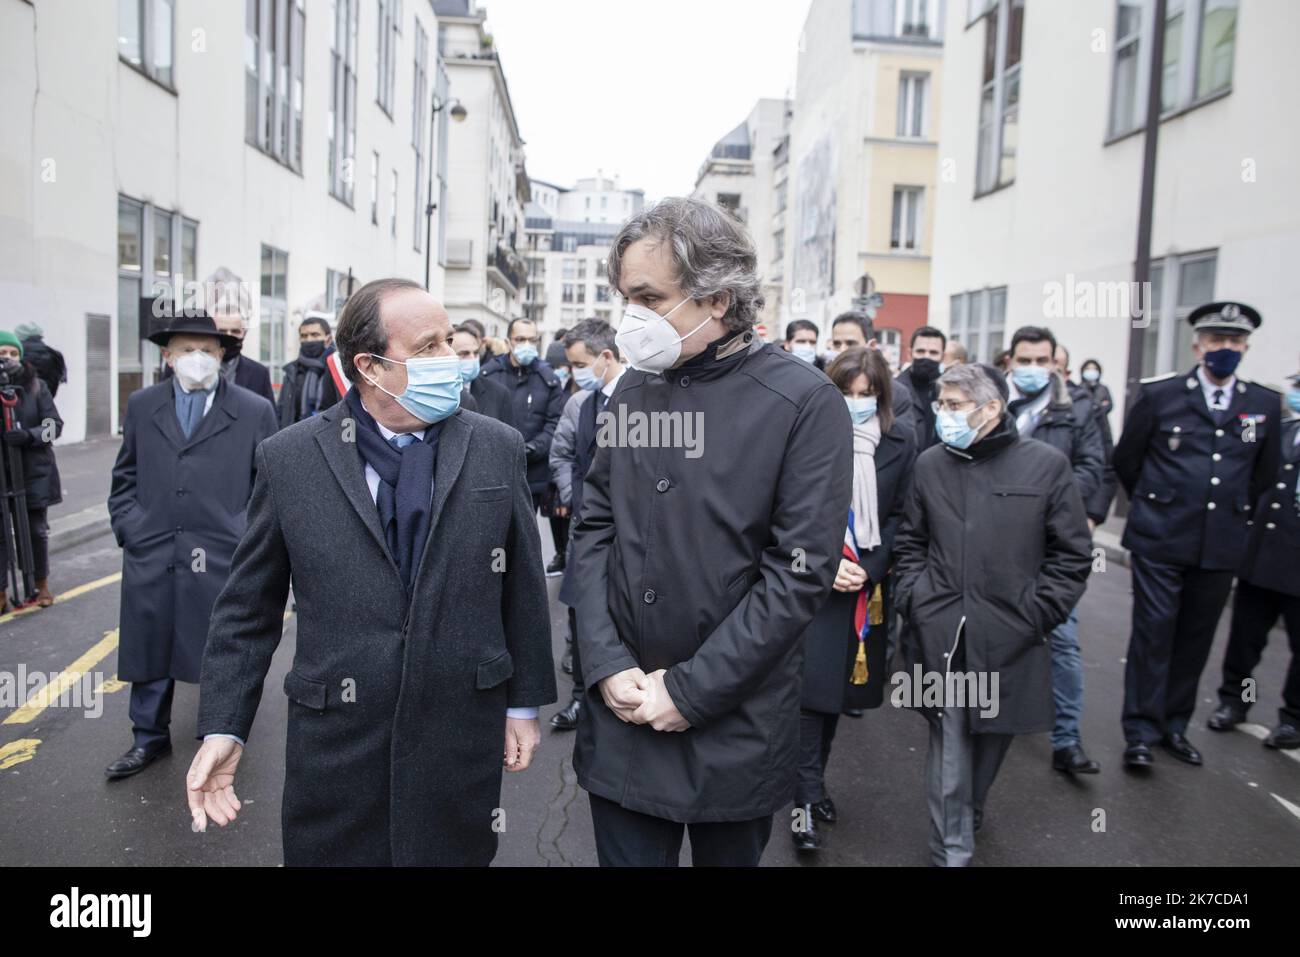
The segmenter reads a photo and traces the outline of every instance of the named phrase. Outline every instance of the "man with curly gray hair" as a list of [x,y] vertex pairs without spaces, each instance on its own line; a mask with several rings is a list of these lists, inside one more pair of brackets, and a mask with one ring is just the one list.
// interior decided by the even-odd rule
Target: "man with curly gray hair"
[[690,199],[666,199],[633,217],[616,237],[609,255],[609,278],[627,304],[615,341],[630,367],[599,413],[596,446],[572,540],[578,647],[586,688],[573,759],[580,783],[589,793],[601,865],[676,865],[687,827],[695,864],[756,865],[770,837],[774,812],[786,805],[796,777],[803,632],[828,595],[837,570],[851,491],[851,419],[839,390],[815,367],[755,336],[752,326],[762,305],[754,246],[743,225],[716,206]]

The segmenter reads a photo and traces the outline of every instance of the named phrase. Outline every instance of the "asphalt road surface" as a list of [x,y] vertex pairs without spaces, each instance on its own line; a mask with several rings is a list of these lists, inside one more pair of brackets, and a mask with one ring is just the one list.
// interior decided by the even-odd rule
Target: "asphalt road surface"
[[[131,745],[127,687],[115,682],[120,555],[110,536],[102,536],[54,556],[51,586],[60,598],[51,609],[0,617],[0,672],[99,672],[101,713],[63,706],[0,707],[0,865],[279,865],[286,699],[280,689],[294,650],[296,618],[289,614],[237,780],[243,810],[235,825],[193,834],[184,799],[184,774],[195,751],[196,685],[178,685],[173,708],[173,752],[133,778],[109,783],[103,768]],[[1205,767],[1191,768],[1157,751],[1155,771],[1138,778],[1120,768],[1123,745],[1119,722],[1130,604],[1128,570],[1115,563],[1092,578],[1081,606],[1081,639],[1086,672],[1084,744],[1104,768],[1099,776],[1074,780],[1052,771],[1046,734],[1017,739],[991,793],[975,859],[976,865],[1293,865],[1300,860],[1300,752],[1267,751],[1259,740],[1274,721],[1287,657],[1284,636],[1275,632],[1257,676],[1261,694],[1249,726],[1223,735],[1205,730],[1226,637],[1226,613],[1201,688],[1201,703],[1189,734],[1205,756]],[[920,715],[894,709],[887,703],[859,720],[842,718],[829,765],[828,785],[841,813],[820,854],[798,856],[789,837],[789,809],[780,813],[763,864],[775,866],[926,865],[929,826],[922,787],[927,731]],[[571,764],[572,735],[552,731],[546,723],[559,704],[542,708],[543,747],[529,771],[505,776],[502,802],[506,818],[497,866],[593,866],[596,860],[587,795],[577,786]],[[554,600],[560,579],[550,578],[553,636],[561,699],[567,699],[571,682],[558,668],[566,630],[565,609]],[[543,547],[551,551],[549,528],[542,526]]]

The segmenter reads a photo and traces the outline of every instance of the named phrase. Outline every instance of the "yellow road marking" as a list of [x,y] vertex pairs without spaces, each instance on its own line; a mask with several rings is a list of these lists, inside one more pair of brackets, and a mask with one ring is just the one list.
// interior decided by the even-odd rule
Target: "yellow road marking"
[[38,739],[19,739],[4,745],[0,745],[0,770],[4,770],[23,762],[31,760],[34,756],[37,748],[42,742]]
[[53,702],[82,679],[83,675],[110,654],[118,646],[118,629],[105,633],[103,638],[61,673],[57,681],[44,687],[30,698],[19,708],[4,719],[4,724],[29,723],[37,717]]
[[[69,589],[55,596],[55,603],[68,600],[97,589],[121,581],[121,571],[101,578]],[[37,611],[46,610],[34,605],[28,605],[0,616],[0,623],[4,623],[17,617]]]

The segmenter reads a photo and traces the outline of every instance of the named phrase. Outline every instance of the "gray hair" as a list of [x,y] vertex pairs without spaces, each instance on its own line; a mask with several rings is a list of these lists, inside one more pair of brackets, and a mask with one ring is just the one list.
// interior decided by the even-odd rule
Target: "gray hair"
[[937,380],[938,387],[949,385],[959,390],[969,399],[980,405],[993,401],[1005,402],[1002,392],[989,374],[979,364],[960,364],[947,369]]
[[618,289],[622,258],[628,246],[649,236],[669,243],[676,284],[692,299],[699,300],[727,294],[730,303],[722,321],[731,332],[751,329],[764,304],[757,268],[757,257],[754,244],[745,227],[731,215],[713,204],[691,198],[667,198],[636,214],[624,225],[614,241],[608,259],[607,274],[610,285]]
[[590,318],[581,321],[564,335],[562,342],[566,349],[580,342],[594,356],[598,356],[602,351],[610,350],[616,360],[621,357],[615,339],[615,329],[607,322],[597,318]]

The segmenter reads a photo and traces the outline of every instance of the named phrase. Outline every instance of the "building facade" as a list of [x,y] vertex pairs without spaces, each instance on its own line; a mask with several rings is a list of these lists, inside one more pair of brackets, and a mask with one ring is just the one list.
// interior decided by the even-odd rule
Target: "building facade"
[[449,186],[444,200],[447,213],[443,263],[446,270],[446,306],[455,323],[472,317],[482,323],[490,335],[504,336],[510,319],[522,314],[527,269],[519,251],[523,241],[524,207],[530,196],[524,160],[524,146],[501,62],[486,26],[486,11],[472,0],[435,0],[439,22],[438,51],[447,71],[451,94],[469,113],[464,121],[453,126],[447,137]]
[[760,99],[746,119],[715,144],[699,169],[692,196],[715,204],[728,210],[749,227],[757,250],[759,272],[763,279],[765,305],[757,323],[768,340],[776,336],[780,310],[781,292],[777,248],[783,240],[783,212],[775,215],[773,211],[778,204],[776,173],[785,173],[785,165],[777,155],[778,149],[786,139],[791,111],[791,101],[780,99]]
[[437,124],[430,122],[438,78],[437,21],[429,0],[247,0],[116,0],[81,4],[19,0],[0,4],[0,70],[6,95],[0,99],[0,165],[7,183],[0,195],[0,299],[8,308],[5,326],[35,320],[68,361],[69,377],[58,398],[66,443],[117,430],[129,393],[156,380],[159,350],[141,337],[159,317],[140,301],[157,295],[187,307],[213,308],[212,292],[219,281],[226,304],[242,305],[248,321],[245,353],[270,365],[277,385],[280,366],[296,356],[296,325],[307,312],[335,313],[351,275],[356,283],[383,276],[407,276],[443,295],[439,218],[427,214],[431,163],[435,200],[446,189]]
[[606,270],[609,247],[625,221],[644,207],[644,191],[620,188],[616,177],[608,177],[599,172],[593,177],[580,179],[571,189],[535,179],[531,184],[532,199],[526,210],[524,255],[528,276],[523,313],[538,325],[544,343],[554,341],[556,333],[586,318],[601,318],[617,326],[621,312],[617,292],[607,282]]
[[965,0],[949,11],[946,65],[949,93],[943,108],[941,154],[949,168],[941,176],[931,290],[931,315],[983,360],[998,353],[1018,325],[1047,324],[1070,349],[1075,369],[1088,357],[1099,359],[1118,402],[1122,403],[1131,329],[1142,329],[1143,376],[1186,370],[1194,364],[1185,317],[1196,304],[1234,297],[1258,307],[1265,320],[1242,367],[1243,375],[1276,386],[1296,370],[1300,343],[1293,311],[1296,291],[1291,265],[1300,253],[1300,184],[1287,165],[1300,148],[1300,67],[1281,37],[1300,37],[1300,5],[1276,0],[1169,0],[1167,17],[1152,227],[1150,310],[1138,309],[1134,278],[1154,4],[1149,0],[1081,0],[1065,4],[1038,0]]
[[864,275],[884,301],[871,306],[883,347],[894,363],[905,362],[909,333],[927,321],[937,161],[937,133],[943,63],[946,0],[813,0],[801,39],[786,165],[787,190],[780,322],[806,318],[827,332],[834,315],[853,307]]

